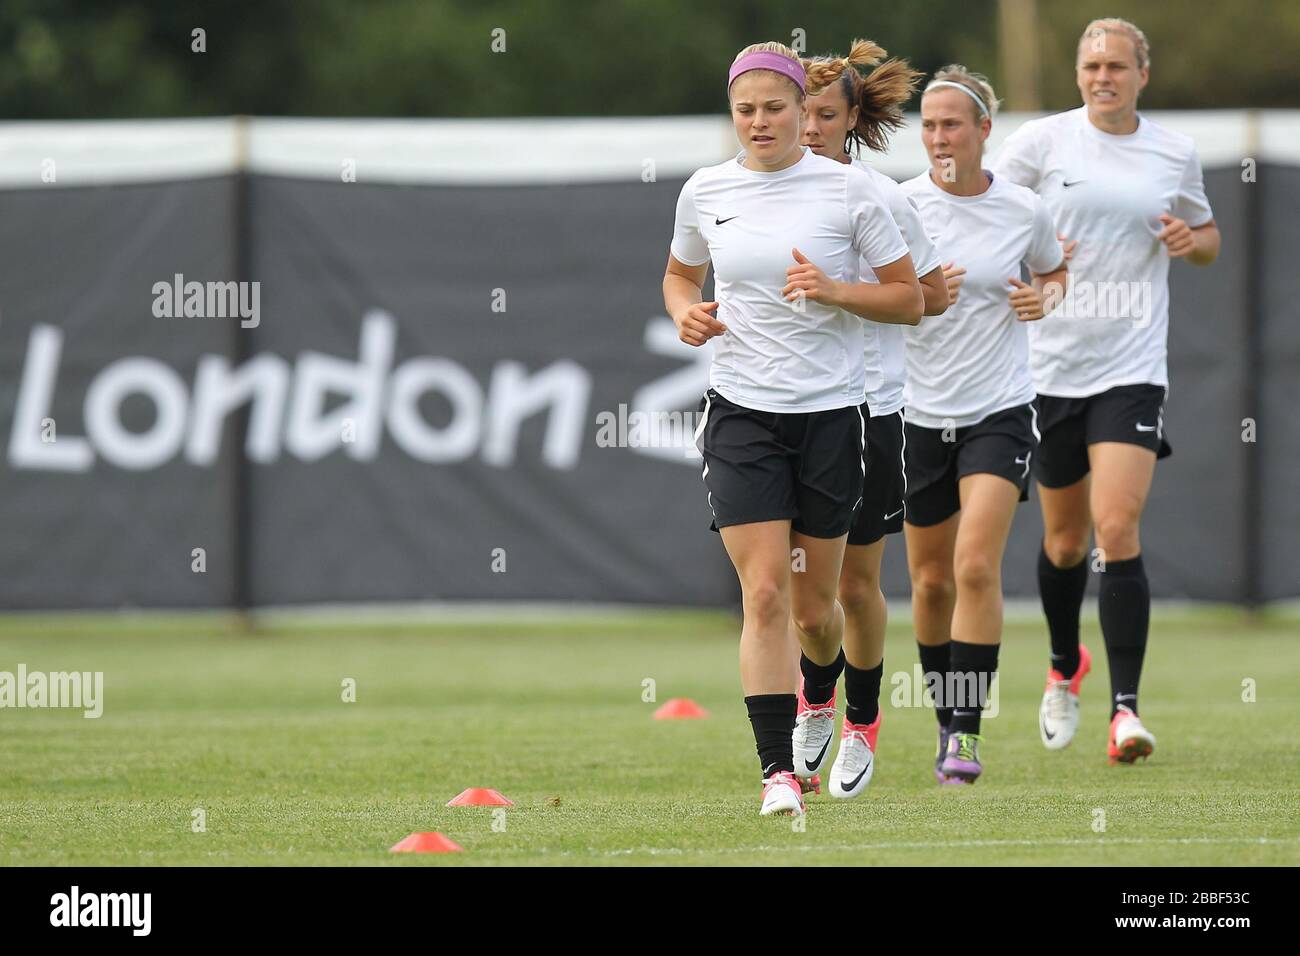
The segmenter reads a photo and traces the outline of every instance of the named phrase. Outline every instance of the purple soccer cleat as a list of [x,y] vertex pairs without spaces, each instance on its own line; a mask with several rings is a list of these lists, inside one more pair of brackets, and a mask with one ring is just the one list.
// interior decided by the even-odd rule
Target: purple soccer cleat
[[943,764],[947,754],[950,731],[947,726],[939,726],[939,732],[938,745],[935,760],[935,777],[937,782],[942,785],[964,785],[966,781],[958,777],[947,776],[943,771]]
[[948,726],[939,726],[938,746],[936,751],[935,764],[935,776],[938,783],[943,784],[949,782],[942,769],[942,766],[946,756],[948,741],[950,734]]
[[978,755],[978,743],[982,738],[978,734],[954,732],[948,735],[946,754],[939,768],[939,772],[946,778],[956,778],[942,781],[946,783],[973,783],[980,776],[982,769]]

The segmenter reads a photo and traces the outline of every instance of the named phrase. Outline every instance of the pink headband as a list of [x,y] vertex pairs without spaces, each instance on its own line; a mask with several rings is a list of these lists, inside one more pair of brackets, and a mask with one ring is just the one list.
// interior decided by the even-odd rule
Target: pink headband
[[728,90],[737,77],[746,72],[762,69],[774,71],[786,76],[797,84],[801,92],[806,92],[805,72],[802,65],[781,54],[772,52],[753,52],[742,57],[731,66],[728,76]]

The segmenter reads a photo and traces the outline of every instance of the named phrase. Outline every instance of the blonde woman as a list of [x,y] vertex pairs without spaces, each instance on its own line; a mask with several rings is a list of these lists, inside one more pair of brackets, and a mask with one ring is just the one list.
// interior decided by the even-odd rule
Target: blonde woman
[[1221,241],[1203,186],[1201,166],[1190,138],[1162,127],[1137,112],[1138,97],[1149,81],[1150,49],[1144,33],[1128,21],[1107,18],[1089,23],[1078,43],[1075,79],[1084,104],[1079,108],[1025,124],[1003,143],[993,167],[999,175],[1034,190],[1049,208],[1059,228],[1077,244],[1070,266],[1077,291],[1102,283],[1136,283],[1143,291],[1122,315],[1107,314],[1091,296],[1077,295],[1030,330],[1031,358],[1042,436],[1035,474],[1046,529],[1038,566],[1040,594],[1050,634],[1051,659],[1040,711],[1040,738],[1048,749],[1064,749],[1078,731],[1080,682],[1090,669],[1090,654],[1079,642],[1080,609],[1087,582],[1089,533],[1096,535],[1100,620],[1110,669],[1111,705],[1108,758],[1129,764],[1152,753],[1156,739],[1139,718],[1137,696],[1148,633],[1150,598],[1138,530],[1158,460],[1171,454],[1163,423],[1167,393],[1168,286],[1170,262],[1177,257],[1199,267],[1212,263]]
[[[914,623],[925,672],[945,675],[935,694],[940,727],[935,772],[941,783],[973,783],[983,771],[978,752],[982,713],[996,673],[1003,620],[1001,562],[1017,504],[1027,498],[1028,478],[1037,438],[1026,328],[1044,316],[1044,291],[1066,283],[1065,261],[1049,211],[1034,193],[984,169],[983,154],[998,102],[987,79],[955,64],[937,72],[922,93],[921,135],[930,163],[929,171],[903,184],[949,268],[951,306],[943,315],[907,331],[905,408],[907,491],[906,539],[913,590]],[[1022,281],[1023,266],[1033,281]]]

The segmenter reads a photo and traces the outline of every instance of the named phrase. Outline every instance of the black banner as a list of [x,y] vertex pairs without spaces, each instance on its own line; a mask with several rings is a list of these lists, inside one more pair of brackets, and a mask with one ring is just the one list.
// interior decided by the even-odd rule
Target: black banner
[[[6,608],[253,605],[396,600],[558,600],[718,606],[736,601],[735,578],[710,521],[692,436],[709,355],[679,343],[661,304],[660,284],[680,180],[583,185],[465,186],[376,185],[247,174],[178,183],[6,191],[0,232],[0,417],[6,424],[0,600]],[[1154,596],[1240,601],[1300,596],[1300,574],[1276,556],[1300,531],[1290,476],[1300,472],[1300,434],[1285,418],[1300,351],[1284,252],[1300,244],[1296,217],[1261,200],[1264,260],[1248,258],[1247,188],[1295,205],[1284,186],[1295,170],[1267,167],[1247,186],[1233,168],[1207,172],[1207,188],[1224,236],[1223,254],[1210,270],[1173,264],[1168,431],[1175,455],[1160,465],[1143,526],[1143,546]],[[1006,594],[1032,597],[1041,521],[1033,501],[1020,509],[1004,565]],[[1265,308],[1257,318],[1266,361],[1252,368],[1241,318],[1246,288],[1257,280]],[[885,588],[892,597],[908,594],[902,540],[886,547]]]

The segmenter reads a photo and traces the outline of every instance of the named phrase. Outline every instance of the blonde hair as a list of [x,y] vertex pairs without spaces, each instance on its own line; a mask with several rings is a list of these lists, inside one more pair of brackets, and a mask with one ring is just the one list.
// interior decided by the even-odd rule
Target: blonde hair
[[803,60],[809,96],[820,94],[837,83],[851,108],[856,105],[859,110],[858,122],[846,134],[845,151],[863,146],[881,153],[887,149],[889,134],[904,125],[903,106],[912,96],[922,73],[913,69],[906,60],[897,58],[881,63],[887,51],[871,40],[854,39],[848,57],[816,57]]
[[[1150,65],[1150,47],[1144,32],[1131,22],[1118,18],[1102,18],[1091,21],[1084,30],[1079,42],[1080,49],[1085,42],[1101,40],[1103,50],[1105,34],[1112,33],[1127,36],[1133,43],[1138,69],[1146,69]],[[1097,52],[1102,51],[1094,46]]]
[[[944,82],[955,83],[964,87],[977,97],[984,106],[990,118],[996,114],[1000,104],[988,79],[982,74],[969,71],[965,66],[958,64],[951,64],[940,69],[933,75],[932,82]],[[977,124],[982,116],[973,102],[970,106],[975,113]]]
[[[784,44],[777,41],[767,41],[750,45],[741,50],[733,59],[733,63],[750,54],[762,52],[780,54],[797,64],[801,64],[800,58],[794,50]],[[761,72],[781,77],[793,87],[799,101],[804,99],[805,93],[790,77],[773,70],[755,70],[754,72]]]

